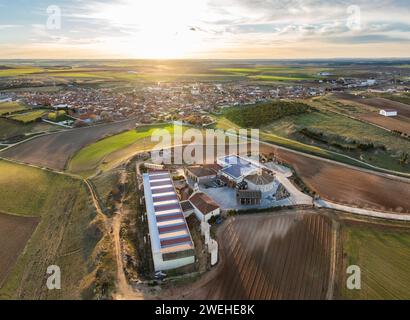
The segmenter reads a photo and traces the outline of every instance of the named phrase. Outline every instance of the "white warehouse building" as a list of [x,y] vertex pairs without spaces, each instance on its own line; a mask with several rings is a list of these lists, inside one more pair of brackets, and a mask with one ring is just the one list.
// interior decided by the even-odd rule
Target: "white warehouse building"
[[195,255],[194,246],[191,235],[174,188],[173,182],[169,173],[165,171],[154,171],[143,175],[144,187],[144,191],[152,253],[155,271],[161,271],[179,268],[191,264],[195,263]]
[[380,115],[388,117],[394,117],[398,115],[398,114],[397,110],[387,109],[383,109],[381,110],[380,111]]

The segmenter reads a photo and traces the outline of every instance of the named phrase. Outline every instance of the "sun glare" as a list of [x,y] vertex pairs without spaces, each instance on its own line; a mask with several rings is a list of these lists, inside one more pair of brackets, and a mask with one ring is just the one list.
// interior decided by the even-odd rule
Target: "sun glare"
[[153,0],[149,1],[126,1],[121,5],[112,6],[108,5],[101,8],[98,16],[110,22],[110,25],[119,26],[125,30],[124,36],[111,39],[111,49],[125,56],[139,57],[144,58],[184,58],[204,48],[204,33],[197,27],[201,25],[201,16],[204,12],[203,8],[206,3],[202,0],[178,0],[174,1],[164,0]]

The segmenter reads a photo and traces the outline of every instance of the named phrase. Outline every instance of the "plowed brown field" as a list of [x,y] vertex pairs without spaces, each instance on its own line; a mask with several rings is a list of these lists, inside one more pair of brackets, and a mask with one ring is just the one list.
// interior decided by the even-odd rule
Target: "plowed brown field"
[[410,116],[410,105],[382,98],[366,98],[364,99],[360,96],[356,96],[351,94],[343,93],[338,93],[333,95],[338,99],[362,104],[374,108],[379,109],[394,109],[398,111],[399,115],[409,118]]
[[39,137],[21,144],[13,148],[0,152],[1,157],[17,160],[22,162],[59,170],[63,170],[68,160],[78,151],[87,145],[97,141],[103,138],[135,127],[135,120],[128,120],[130,121],[120,122],[63,132]]
[[407,134],[410,135],[410,123],[409,119],[406,118],[401,116],[392,118],[383,116],[375,113],[368,113],[370,114],[365,114],[357,116],[360,119],[376,125],[381,126],[387,129],[399,131]]
[[276,299],[325,299],[327,294],[330,274],[331,255],[332,223],[330,219],[313,211],[296,212],[285,215],[265,214],[240,216],[230,220],[222,232],[218,232],[218,242],[223,256],[222,263],[217,270],[217,275],[203,286],[195,290],[185,298],[202,299],[261,299],[265,300]]
[[410,213],[410,184],[399,180],[350,168],[334,163],[307,157],[287,151],[278,149],[273,147],[261,146],[262,152],[274,152],[279,159],[293,166],[298,174],[303,180],[307,186],[319,194],[322,198],[342,204],[357,206],[363,208],[369,208],[382,211],[390,211],[406,213]]

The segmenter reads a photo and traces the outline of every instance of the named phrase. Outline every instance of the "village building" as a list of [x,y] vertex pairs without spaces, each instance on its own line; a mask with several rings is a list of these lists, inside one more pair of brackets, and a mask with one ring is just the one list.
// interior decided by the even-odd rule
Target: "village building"
[[217,177],[218,173],[222,168],[220,165],[216,164],[205,164],[207,165],[199,166],[194,166],[188,167],[185,169],[185,173],[188,178],[194,182],[199,183],[205,183],[209,182],[213,180]]
[[262,193],[261,191],[243,190],[238,190],[237,193],[237,200],[238,204],[243,205],[260,205],[261,203],[262,197]]
[[259,169],[259,166],[253,162],[247,160],[241,157],[232,155],[234,156],[228,156],[218,159],[218,164],[224,168],[220,171],[220,175],[224,176],[235,184],[238,184],[242,182],[246,176],[256,174]]
[[272,191],[275,185],[275,177],[269,174],[265,171],[264,170],[260,170],[255,174],[250,175],[245,178],[245,180],[248,185],[248,189],[257,191],[266,192]]
[[192,205],[194,209],[194,212],[198,220],[206,222],[214,216],[217,216],[221,214],[221,210],[218,204],[215,203],[214,200],[204,193],[198,192],[192,195],[189,200]]

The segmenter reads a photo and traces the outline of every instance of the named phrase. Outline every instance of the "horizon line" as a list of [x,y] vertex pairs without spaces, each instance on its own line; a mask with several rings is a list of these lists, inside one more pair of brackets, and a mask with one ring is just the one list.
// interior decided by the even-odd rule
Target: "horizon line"
[[303,60],[310,61],[340,60],[410,60],[410,56],[406,57],[343,57],[321,58],[0,58],[0,61],[14,61],[18,60],[33,61],[37,60],[38,61],[82,61],[86,60],[93,61],[121,60],[146,61],[182,61],[186,60],[199,61],[239,61],[243,60],[252,61],[299,61]]

